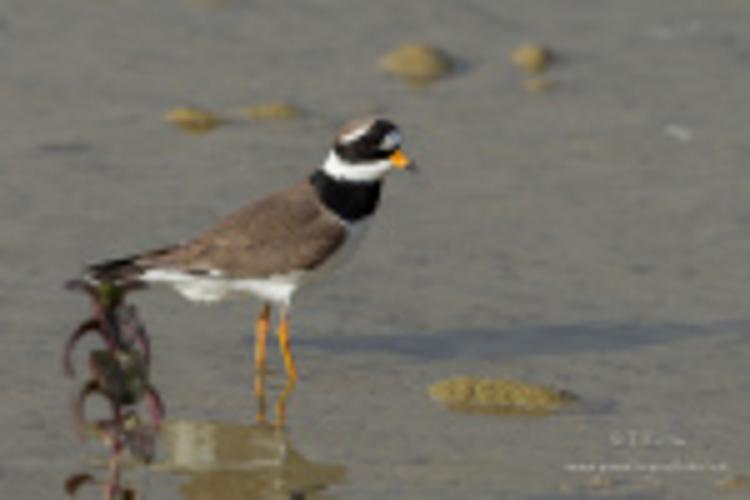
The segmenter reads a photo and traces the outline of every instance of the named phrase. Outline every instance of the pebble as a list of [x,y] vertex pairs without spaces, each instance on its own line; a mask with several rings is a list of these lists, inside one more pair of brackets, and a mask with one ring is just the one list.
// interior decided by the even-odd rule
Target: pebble
[[201,109],[188,107],[177,107],[171,109],[165,113],[163,118],[167,122],[171,123],[185,131],[193,133],[206,133],[226,123],[224,119],[209,111]]
[[405,43],[382,56],[378,61],[378,66],[385,72],[402,78],[412,85],[423,85],[431,83],[450,74],[453,68],[452,62],[444,52],[429,45],[417,43]]

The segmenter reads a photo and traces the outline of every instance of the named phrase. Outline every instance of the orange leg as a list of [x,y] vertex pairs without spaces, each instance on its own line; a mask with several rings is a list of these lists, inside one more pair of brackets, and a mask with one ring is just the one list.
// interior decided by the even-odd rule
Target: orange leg
[[[258,408],[256,415],[256,420],[258,423],[265,424],[269,423],[267,416],[267,396],[265,386],[265,373],[261,372],[256,372],[254,382],[254,390]],[[283,428],[286,420],[286,408],[287,402],[296,385],[296,381],[290,378],[288,378],[285,386],[278,398],[275,404],[276,417],[271,423],[278,428]]]
[[291,346],[289,334],[289,328],[286,310],[283,306],[280,309],[280,317],[278,327],[278,336],[280,349],[283,355],[286,372],[289,379],[294,380],[298,379],[298,375],[291,350]]
[[256,324],[256,340],[254,358],[256,372],[262,372],[265,370],[266,354],[266,340],[270,325],[271,305],[267,303],[264,305]]
[[258,405],[258,409],[256,417],[256,421],[260,423],[266,423],[266,403],[265,380],[265,374],[261,371],[257,371],[254,380],[254,392]]
[[294,379],[288,378],[287,382],[276,403],[276,415],[275,426],[278,428],[284,428],[286,421],[286,405],[289,397],[293,391],[296,383]]

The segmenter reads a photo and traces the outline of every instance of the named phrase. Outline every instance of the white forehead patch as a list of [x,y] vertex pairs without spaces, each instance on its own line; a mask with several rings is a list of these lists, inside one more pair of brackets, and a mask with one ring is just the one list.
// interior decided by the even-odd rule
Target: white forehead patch
[[393,130],[384,137],[381,142],[379,148],[384,151],[388,151],[397,148],[401,143],[401,135],[398,130]]
[[372,123],[368,122],[341,136],[340,138],[343,143],[351,143],[355,141],[367,133],[372,125]]

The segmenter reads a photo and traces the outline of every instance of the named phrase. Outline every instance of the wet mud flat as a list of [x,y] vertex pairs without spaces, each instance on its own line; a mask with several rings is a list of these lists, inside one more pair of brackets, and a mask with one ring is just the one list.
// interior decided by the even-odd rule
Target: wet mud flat
[[[337,125],[356,114],[380,112],[402,125],[409,153],[421,164],[422,176],[389,178],[381,211],[357,258],[333,281],[301,294],[295,305],[292,339],[302,378],[287,392],[280,357],[271,356],[264,404],[254,391],[250,335],[258,306],[238,301],[211,308],[191,306],[167,290],[147,290],[132,297],[152,339],[151,380],[165,401],[166,417],[153,462],[123,469],[123,481],[157,498],[203,498],[230,484],[234,495],[303,493],[311,498],[422,498],[621,499],[742,498],[748,495],[747,362],[750,352],[747,306],[748,198],[746,89],[749,6],[742,2],[468,2],[311,3],[295,6],[233,1],[5,1],[0,7],[1,72],[0,257],[0,367],[0,488],[3,498],[61,498],[66,478],[79,471],[104,474],[107,447],[96,440],[82,445],[71,424],[70,399],[83,381],[64,379],[60,359],[65,336],[89,311],[85,300],[60,288],[86,263],[182,239],[260,194],[300,178],[321,162]],[[455,376],[511,380],[572,391],[586,406],[544,417],[453,412],[429,397],[432,384]],[[431,64],[445,74],[416,85],[383,71],[377,61],[400,47],[431,46],[452,62]],[[514,50],[538,43],[555,55],[539,75],[514,64]],[[182,113],[210,130],[186,131],[163,118],[176,109],[214,113],[216,126],[206,116]],[[93,336],[81,342],[71,361],[83,372],[89,351],[103,348]],[[272,425],[284,393],[284,427]],[[107,405],[91,402],[90,415],[101,415]],[[100,496],[94,486],[84,486],[79,495]]]

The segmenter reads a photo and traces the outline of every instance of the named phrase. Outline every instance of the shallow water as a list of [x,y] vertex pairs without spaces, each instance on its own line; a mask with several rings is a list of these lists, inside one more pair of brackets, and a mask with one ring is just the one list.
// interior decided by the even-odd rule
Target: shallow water
[[[183,239],[262,193],[301,177],[320,162],[338,124],[353,115],[377,110],[403,125],[406,151],[422,165],[422,176],[389,178],[382,208],[356,260],[331,282],[301,294],[294,307],[292,338],[302,377],[286,404],[286,428],[272,438],[302,462],[270,468],[264,477],[228,468],[234,479],[259,493],[279,475],[303,476],[284,484],[332,498],[422,498],[625,499],[743,498],[749,491],[720,491],[714,481],[750,471],[747,391],[750,319],[747,312],[750,180],[746,163],[750,108],[746,105],[750,10],[745,2],[605,1],[346,2],[319,0],[301,5],[249,1],[5,0],[0,6],[0,173],[0,312],[0,396],[0,490],[4,499],[60,498],[65,477],[102,460],[103,446],[80,443],[70,423],[69,397],[80,384],[59,375],[63,337],[88,313],[83,299],[60,288],[85,263]],[[166,400],[168,422],[247,433],[248,450],[267,441],[256,421],[249,337],[258,306],[239,301],[211,308],[192,306],[168,291],[154,290],[134,296],[154,342],[153,380]],[[532,419],[453,414],[430,401],[426,389],[435,381],[459,374],[517,379],[569,389],[599,409]],[[378,71],[376,59],[399,43],[414,40],[434,44],[462,61],[463,72],[418,91]],[[279,99],[293,101],[308,114],[280,122],[236,122],[202,135],[188,135],[161,121],[163,113],[177,106],[192,105],[232,116],[235,110]],[[220,499],[207,477],[169,471],[167,441],[161,441],[155,466],[126,469],[123,476],[151,498],[187,498],[191,487]],[[526,40],[547,43],[561,56],[546,75],[560,85],[550,93],[528,94],[509,54]],[[637,463],[654,466],[675,461],[723,469],[597,472],[576,465]],[[284,389],[281,360],[274,353],[268,384],[269,402]],[[92,338],[76,351],[77,366],[97,343]]]

